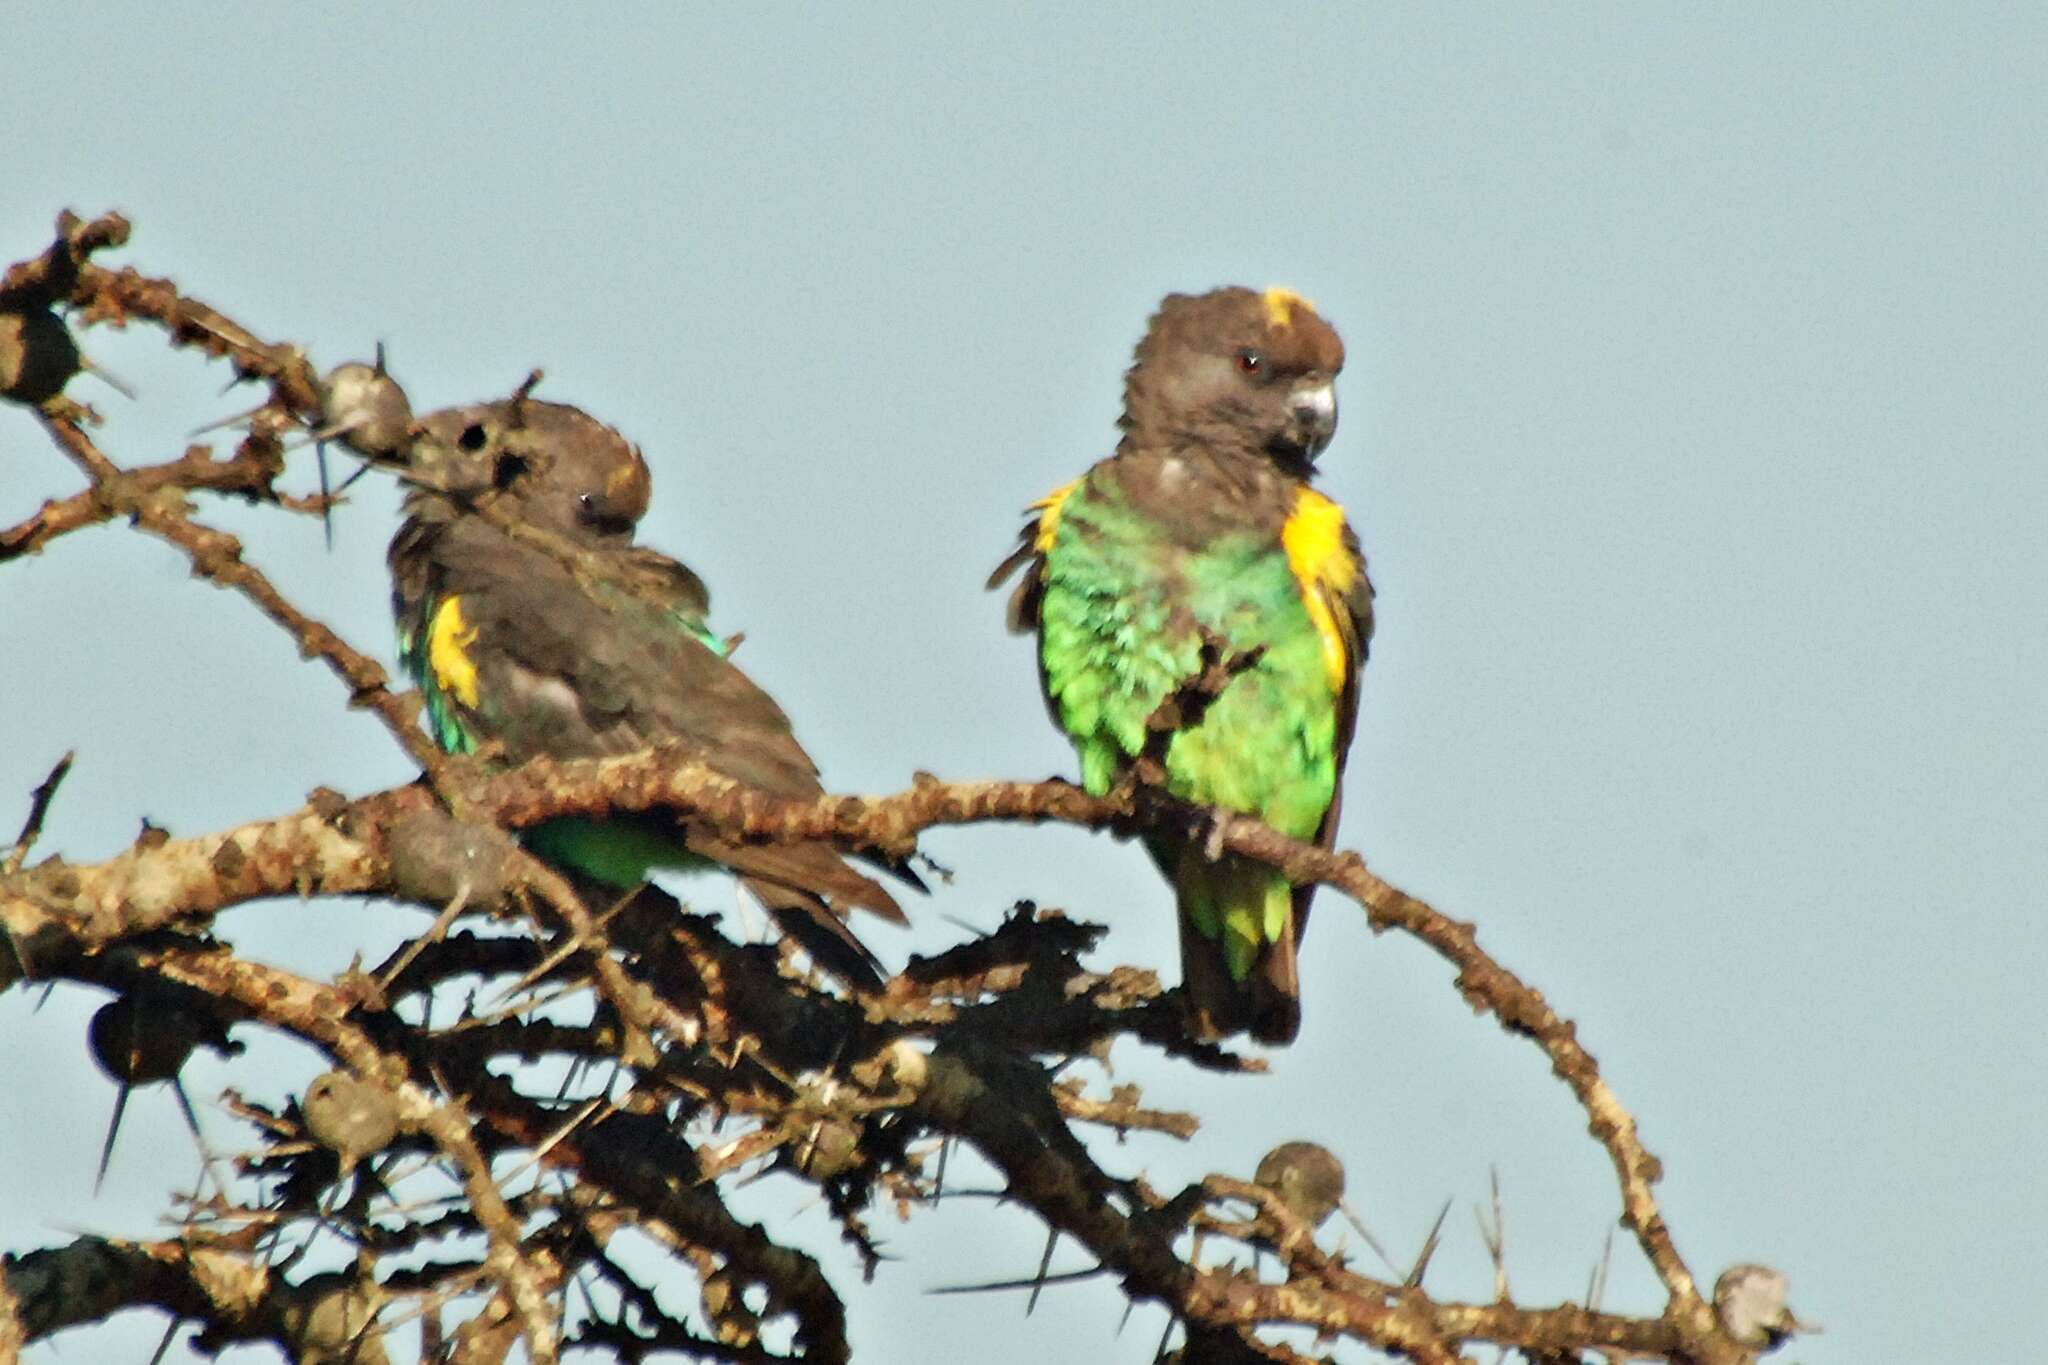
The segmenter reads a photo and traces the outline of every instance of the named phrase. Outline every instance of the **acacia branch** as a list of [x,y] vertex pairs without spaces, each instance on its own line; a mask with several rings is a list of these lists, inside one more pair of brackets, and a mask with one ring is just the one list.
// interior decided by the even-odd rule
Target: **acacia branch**
[[[197,575],[242,594],[297,641],[303,657],[319,658],[350,688],[350,705],[375,711],[395,740],[431,778],[440,773],[444,756],[417,724],[415,702],[390,690],[389,677],[378,663],[346,644],[332,629],[299,610],[261,572],[245,560],[238,538],[194,521],[181,495],[183,486],[166,478],[129,484],[73,418],[46,412],[39,417],[57,444],[93,474],[94,492],[106,502],[110,513],[127,513],[139,527],[177,547],[188,556]],[[279,458],[275,442],[252,436],[244,445],[244,453],[257,464]]]
[[280,400],[302,419],[316,420],[321,410],[318,376],[298,347],[267,343],[223,313],[198,300],[184,296],[172,281],[147,277],[131,268],[109,269],[90,260],[95,252],[125,245],[132,231],[126,218],[113,212],[87,222],[66,211],[57,219],[56,240],[41,255],[12,265],[0,279],[0,308],[16,309],[66,303],[79,310],[87,322],[122,327],[136,317],[161,325],[174,346],[195,348],[232,362],[242,377],[267,380]]
[[176,948],[140,953],[137,965],[169,980],[204,992],[274,1026],[315,1042],[349,1066],[359,1077],[386,1090],[398,1103],[401,1117],[432,1140],[459,1173],[471,1216],[489,1240],[486,1270],[513,1300],[530,1353],[539,1365],[552,1365],[559,1357],[560,1335],[548,1292],[562,1279],[560,1267],[538,1249],[525,1245],[521,1226],[492,1177],[489,1158],[477,1143],[469,1117],[458,1103],[441,1103],[410,1078],[404,1058],[378,1047],[364,1029],[348,1019],[361,1001],[297,975],[213,951]]
[[[311,507],[276,492],[285,426],[321,419],[321,384],[299,348],[269,343],[167,281],[94,265],[91,253],[128,237],[118,214],[87,223],[64,214],[51,247],[0,278],[0,307],[74,306],[91,323],[142,319],[270,384],[272,400],[228,461],[197,447],[159,466],[123,471],[87,437],[77,404],[42,405],[44,427],[91,484],[0,533],[0,561],[36,551],[67,532],[122,516],[186,553],[196,575],[239,591],[336,674],[424,769],[429,782],[350,800],[318,792],[300,812],[193,840],[152,832],[106,863],[0,867],[0,915],[14,959],[0,961],[0,989],[21,976],[61,975],[123,986],[158,977],[202,992],[228,1011],[309,1038],[400,1100],[408,1121],[456,1168],[468,1205],[442,1222],[486,1234],[491,1307],[463,1327],[455,1358],[500,1359],[518,1331],[536,1360],[554,1361],[562,1344],[553,1295],[595,1257],[573,1221],[527,1230],[546,1197],[506,1198],[492,1178],[491,1158],[514,1146],[604,1192],[603,1218],[633,1220],[697,1268],[723,1357],[765,1360],[735,1285],[766,1286],[772,1311],[795,1314],[799,1353],[830,1362],[848,1358],[843,1305],[817,1263],[731,1216],[711,1177],[739,1162],[770,1156],[816,1182],[871,1272],[880,1256],[860,1214],[878,1191],[916,1198],[920,1163],[904,1144],[921,1132],[964,1137],[1005,1175],[1009,1193],[1087,1247],[1130,1295],[1163,1302],[1188,1326],[1187,1359],[1303,1359],[1255,1334],[1264,1324],[1301,1324],[1434,1365],[1462,1361],[1460,1343],[1489,1340],[1544,1360],[1585,1348],[1723,1365],[1751,1358],[1721,1334],[1675,1248],[1651,1190],[1660,1169],[1568,1021],[1479,947],[1474,930],[1382,881],[1358,857],[1292,841],[1249,817],[1189,808],[1140,778],[1096,798],[1064,782],[918,782],[896,796],[789,801],[746,788],[672,750],[584,764],[536,761],[508,771],[442,755],[418,726],[418,701],[245,562],[237,539],[194,521],[183,493],[206,490]],[[1207,847],[1269,864],[1298,884],[1328,884],[1365,907],[1372,929],[1407,932],[1451,963],[1466,1001],[1537,1044],[1584,1109],[1620,1183],[1622,1217],[1670,1295],[1660,1319],[1450,1303],[1350,1272],[1270,1193],[1218,1175],[1169,1199],[1097,1167],[1071,1122],[1192,1132],[1192,1118],[1145,1108],[1134,1088],[1092,1100],[1035,1061],[1132,1035],[1204,1065],[1251,1067],[1228,1053],[1187,1043],[1149,972],[1086,973],[1077,965],[1096,930],[1022,913],[989,938],[910,967],[881,993],[850,1001],[800,985],[766,950],[739,947],[651,891],[613,908],[516,850],[496,856],[498,885],[429,890],[396,847],[404,823],[436,809],[436,797],[464,818],[517,830],[557,816],[656,811],[734,841],[834,840],[849,850],[905,857],[921,831],[948,824],[1062,822],[1127,836],[1157,827],[1200,829]],[[228,905],[287,894],[391,894],[448,908],[382,981],[350,973],[332,988],[153,933],[202,929]],[[519,1004],[437,1030],[401,1024],[384,1002],[387,987],[422,991],[505,970],[581,990],[595,981],[606,1018],[585,1027],[511,1018]],[[603,1092],[569,1118],[485,1066],[492,1056],[605,1057],[633,1075],[623,1101]],[[1189,1227],[1274,1248],[1288,1272],[1280,1285],[1226,1268],[1196,1269],[1174,1249]],[[474,894],[478,908],[531,907],[539,932],[513,942],[442,936]],[[656,1307],[647,1330],[594,1321],[585,1338],[632,1351],[709,1345]],[[42,1302],[22,1294],[15,1260],[0,1287],[0,1364]],[[700,1154],[680,1132],[685,1117],[707,1111],[757,1125],[734,1142]],[[1202,677],[1172,701],[1195,715],[1249,659],[1224,659],[1212,640]],[[807,1137],[828,1120],[851,1135],[845,1161],[821,1162]],[[409,1246],[435,1224],[416,1219],[380,1245]],[[612,1283],[645,1314],[652,1302],[625,1276]],[[1248,1203],[1249,1217],[1216,1213],[1217,1201]],[[195,1313],[217,1323],[225,1310],[212,1299]],[[905,1035],[935,1040],[928,1059]]]
[[[903,849],[922,829],[997,821],[1069,823],[1096,829],[1128,829],[1141,805],[1177,805],[1143,792],[1128,802],[1090,796],[1066,782],[924,782],[891,797],[828,796],[806,801],[769,796],[665,751],[596,762],[561,763],[540,759],[467,786],[476,813],[517,829],[556,816],[665,808],[730,838],[791,841],[823,838],[886,851]],[[1365,906],[1376,931],[1395,927],[1422,940],[1458,968],[1458,985],[1471,1003],[1495,1013],[1507,1028],[1533,1038],[1580,1099],[1624,1182],[1624,1208],[1633,1231],[1675,1297],[1698,1294],[1674,1250],[1649,1188],[1660,1170],[1635,1135],[1633,1122],[1600,1077],[1596,1062],[1542,997],[1482,951],[1471,926],[1451,919],[1372,874],[1356,853],[1332,853],[1279,834],[1256,820],[1240,816],[1222,822],[1219,847],[1279,867],[1291,880],[1331,885]],[[202,910],[305,888],[347,893],[387,890],[389,870],[372,845],[350,842],[337,826],[387,821],[398,806],[418,807],[398,789],[353,804],[339,820],[308,811],[201,840],[176,841],[130,854],[153,874],[175,870],[190,896],[150,897],[158,913],[130,916],[132,872],[111,865],[63,869],[60,885],[74,888],[64,899],[116,911],[116,934],[163,924],[166,901]],[[47,922],[8,896],[9,925],[24,942]],[[213,860],[224,855],[241,875],[225,895],[209,875]],[[242,862],[253,846],[267,854],[259,866]]]
[[59,1247],[6,1256],[0,1263],[0,1278],[18,1302],[27,1340],[40,1340],[62,1330],[103,1319],[130,1307],[156,1306],[176,1317],[206,1320],[227,1340],[273,1339],[287,1345],[276,1295],[279,1284],[249,1247],[202,1237],[140,1242],[86,1236]]
[[[896,855],[911,847],[916,833],[935,826],[1000,821],[1054,821],[1122,832],[1155,820],[1185,822],[1208,817],[1148,788],[1098,799],[1066,783],[921,782],[905,793],[883,798],[833,797],[798,802],[769,796],[705,769],[658,753],[583,765],[528,765],[495,781],[486,807],[515,827],[565,813],[600,813],[605,809],[666,809],[713,824],[722,837],[775,841],[826,839]],[[1452,919],[1373,874],[1356,852],[1332,852],[1285,836],[1249,816],[1219,813],[1216,847],[1274,866],[1295,883],[1329,885],[1363,906],[1375,931],[1397,929],[1421,941],[1457,968],[1456,984],[1472,1007],[1492,1012],[1509,1030],[1534,1040],[1588,1113],[1590,1131],[1608,1153],[1620,1182],[1624,1220],[1669,1292],[1674,1306],[1703,1332],[1711,1331],[1711,1315],[1672,1242],[1651,1188],[1662,1168],[1637,1137],[1634,1121],[1600,1075],[1596,1061],[1541,995],[1481,949],[1473,925]],[[585,786],[585,772],[600,779]]]
[[229,459],[214,459],[209,446],[192,445],[178,459],[140,468],[117,470],[82,491],[60,499],[48,499],[27,520],[0,531],[0,562],[39,552],[57,537],[111,520],[171,489],[232,494],[273,502],[293,510],[318,511],[326,504],[320,497],[299,498],[277,492],[273,485],[282,465],[262,442],[243,442]]
[[[907,791],[884,797],[827,796],[798,802],[754,791],[668,750],[614,759],[568,763],[537,760],[494,776],[467,762],[450,773],[476,812],[514,828],[562,815],[662,809],[735,840],[833,839],[854,847],[901,851],[920,831],[939,826],[997,821],[1069,823],[1095,829],[1130,830],[1145,819],[1193,819],[1197,813],[1149,790],[1097,799],[1065,782],[920,782]],[[165,875],[185,886],[195,908],[307,889],[357,893],[389,890],[389,867],[380,837],[355,838],[343,830],[378,831],[400,807],[419,809],[425,798],[414,789],[398,789],[350,804],[324,818],[311,810],[204,840],[170,841],[155,849],[137,849],[97,868],[36,869],[0,883],[0,910],[18,942],[34,945],[38,934],[79,922],[69,906],[97,908],[88,937],[100,941],[158,923],[180,897],[162,895]],[[1328,884],[1364,905],[1375,930],[1398,929],[1419,939],[1457,967],[1457,985],[1468,1001],[1539,1045],[1588,1113],[1590,1130],[1610,1156],[1622,1185],[1624,1219],[1672,1296],[1668,1310],[1684,1327],[1690,1351],[1697,1355],[1714,1335],[1712,1317],[1676,1251],[1650,1188],[1660,1169],[1573,1029],[1543,998],[1479,948],[1472,926],[1451,919],[1372,874],[1356,853],[1334,853],[1287,838],[1249,817],[1235,816],[1220,823],[1218,847],[1277,867],[1293,881]],[[227,895],[211,875],[213,862],[224,857],[237,874]],[[157,913],[129,916],[138,889]],[[243,859],[252,846],[265,856]]]

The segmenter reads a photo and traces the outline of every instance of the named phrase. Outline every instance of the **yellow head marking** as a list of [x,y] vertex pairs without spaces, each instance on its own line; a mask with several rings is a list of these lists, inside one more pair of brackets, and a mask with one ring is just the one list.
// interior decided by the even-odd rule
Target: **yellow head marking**
[[1292,327],[1296,310],[1304,308],[1314,312],[1314,304],[1298,293],[1285,287],[1276,286],[1267,289],[1262,296],[1269,325],[1276,330],[1282,330]]
[[477,630],[465,626],[458,596],[449,596],[435,612],[428,627],[428,660],[434,681],[444,695],[452,697],[465,706],[474,708],[478,701],[478,668],[465,651],[477,638]]
[[1341,506],[1318,492],[1304,488],[1298,495],[1295,509],[1282,528],[1282,543],[1291,570],[1301,588],[1304,605],[1322,641],[1326,674],[1332,693],[1341,691],[1348,677],[1350,662],[1345,636],[1331,608],[1330,599],[1348,593],[1358,578],[1358,562],[1344,541],[1344,515]]
[[1079,484],[1080,480],[1076,479],[1030,505],[1029,509],[1040,513],[1033,541],[1034,550],[1041,555],[1049,552],[1055,540],[1063,504]]

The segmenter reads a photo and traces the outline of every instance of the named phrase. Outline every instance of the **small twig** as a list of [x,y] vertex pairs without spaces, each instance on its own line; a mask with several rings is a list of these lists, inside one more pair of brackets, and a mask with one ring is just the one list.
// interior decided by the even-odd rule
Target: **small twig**
[[37,787],[33,789],[30,810],[12,849],[0,863],[0,876],[11,875],[19,870],[41,833],[47,812],[58,787],[68,773],[75,759],[75,750],[67,750]]
[[1198,671],[1161,699],[1146,719],[1144,727],[1146,737],[1141,752],[1132,759],[1126,775],[1139,783],[1155,786],[1163,784],[1167,752],[1177,732],[1198,727],[1209,708],[1219,700],[1235,678],[1258,664],[1265,652],[1264,644],[1232,653],[1227,639],[1204,625],[1201,634]]
[[196,523],[169,485],[149,496],[135,498],[120,486],[120,474],[75,421],[45,413],[40,418],[58,445],[88,469],[103,464],[109,473],[95,477],[103,489],[112,491],[119,510],[132,516],[138,526],[186,552],[197,574],[241,593],[297,640],[304,656],[321,658],[351,690],[351,703],[375,711],[396,740],[438,787],[445,756],[415,721],[416,702],[391,691],[388,676],[375,661],[350,647],[330,628],[301,612],[258,570],[244,560],[241,543],[234,536]]
[[380,990],[388,991],[396,979],[418,956],[427,946],[444,938],[447,931],[467,907],[472,890],[466,878],[426,931],[412,939],[377,978]]
[[1176,1111],[1151,1109],[1140,1106],[1137,1088],[1131,1085],[1119,1086],[1108,1100],[1093,1099],[1082,1094],[1078,1082],[1062,1082],[1052,1087],[1060,1110],[1067,1118],[1107,1125],[1118,1130],[1144,1130],[1165,1133],[1185,1141],[1191,1139],[1200,1128],[1200,1120],[1192,1114]]

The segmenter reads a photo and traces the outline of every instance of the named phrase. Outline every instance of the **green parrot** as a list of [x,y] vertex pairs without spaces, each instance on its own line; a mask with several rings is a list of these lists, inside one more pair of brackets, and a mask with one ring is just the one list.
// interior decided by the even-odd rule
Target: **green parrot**
[[[1165,749],[1166,789],[1187,802],[1250,813],[1289,836],[1331,845],[1372,622],[1372,592],[1357,541],[1340,506],[1308,485],[1338,418],[1333,383],[1345,356],[1337,332],[1297,293],[1229,287],[1199,295],[1169,294],[1153,317],[1128,372],[1116,452],[1034,506],[1018,547],[990,579],[991,588],[1023,568],[1008,614],[1012,631],[1037,634],[1041,684],[1050,714],[1077,749],[1085,789],[1104,794],[1145,746],[1147,721],[1164,701],[1201,674],[1205,629],[1233,656],[1261,651]],[[1159,831],[1146,838],[1147,849],[1177,894],[1185,1004],[1192,1033],[1208,1041],[1246,1030],[1263,1042],[1282,1045],[1297,1036],[1300,1018],[1297,955],[1314,887],[1296,888],[1268,866],[1206,849],[1203,841]]]
[[[490,751],[514,763],[540,754],[561,759],[605,757],[676,743],[722,775],[773,795],[807,798],[823,792],[816,769],[779,706],[728,659],[730,644],[708,626],[708,592],[688,567],[632,540],[649,503],[652,476],[640,452],[615,431],[573,407],[521,398],[430,413],[415,425],[400,474],[411,483],[389,555],[400,662],[422,692],[431,733],[450,752]],[[525,830],[524,844],[542,860],[618,894],[640,887],[655,869],[727,867],[819,963],[860,987],[880,982],[874,957],[842,921],[852,907],[905,923],[895,898],[826,843],[740,844],[658,815],[564,817]],[[916,877],[900,865],[889,869],[915,887]]]

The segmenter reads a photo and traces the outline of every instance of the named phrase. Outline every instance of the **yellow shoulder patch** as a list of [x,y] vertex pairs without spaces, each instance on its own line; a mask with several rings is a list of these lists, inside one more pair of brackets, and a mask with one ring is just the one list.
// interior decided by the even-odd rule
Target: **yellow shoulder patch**
[[1291,570],[1301,589],[1304,605],[1322,641],[1326,674],[1332,693],[1343,690],[1351,668],[1349,630],[1339,624],[1330,601],[1344,597],[1356,583],[1359,568],[1357,559],[1344,541],[1345,520],[1342,506],[1313,489],[1301,488],[1294,509],[1282,528],[1282,543]]
[[1080,483],[1080,478],[1062,486],[1043,498],[1029,505],[1028,510],[1039,512],[1032,548],[1040,555],[1047,553],[1053,545],[1064,503]]
[[1293,326],[1295,310],[1303,308],[1314,312],[1314,304],[1298,293],[1285,287],[1275,286],[1264,291],[1263,300],[1266,314],[1270,327],[1283,330]]
[[434,681],[442,693],[473,709],[478,703],[478,669],[465,650],[478,638],[476,629],[467,627],[462,614],[459,596],[449,596],[437,608],[429,624],[427,657]]

